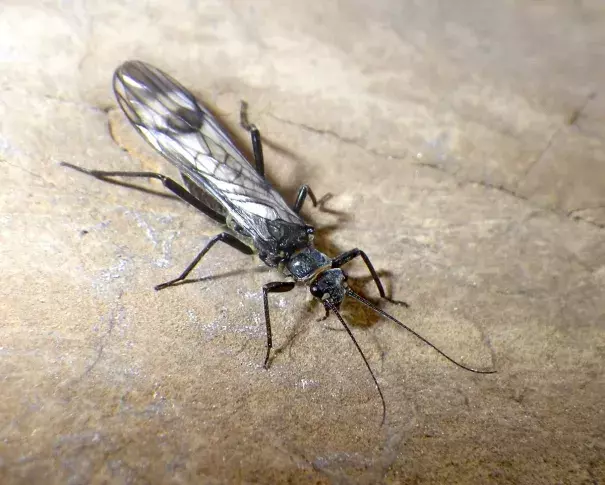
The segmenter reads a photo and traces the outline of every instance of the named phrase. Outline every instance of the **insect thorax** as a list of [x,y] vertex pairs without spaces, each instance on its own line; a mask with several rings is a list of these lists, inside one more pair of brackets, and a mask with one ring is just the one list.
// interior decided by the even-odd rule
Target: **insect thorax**
[[269,237],[263,238],[260,237],[255,239],[255,247],[257,248],[260,259],[269,266],[275,267],[282,263],[287,263],[295,253],[305,248],[311,247],[314,233],[314,229],[310,226],[305,226],[284,221],[279,219],[266,222],[266,227],[269,233]]
[[317,273],[331,265],[331,259],[310,245],[295,253],[289,260],[284,263],[283,272],[291,276],[296,280],[308,280],[314,277]]

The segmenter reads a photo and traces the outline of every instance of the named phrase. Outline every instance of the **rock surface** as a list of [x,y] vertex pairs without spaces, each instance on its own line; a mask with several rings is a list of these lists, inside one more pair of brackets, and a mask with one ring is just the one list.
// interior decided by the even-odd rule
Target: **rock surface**
[[[146,2],[5,2],[0,13],[0,266],[2,273],[0,320],[0,480],[3,484],[166,483],[602,483],[605,478],[604,352],[605,298],[605,9],[601,1],[489,2],[480,1],[271,2],[156,1]],[[271,303],[275,352],[270,371],[262,370],[265,336],[260,287],[281,277],[253,259],[221,246],[210,252],[189,283],[157,293],[152,286],[177,276],[218,228],[211,221],[175,199],[104,183],[58,165],[63,161],[91,168],[156,171],[174,175],[174,170],[139,139],[115,104],[110,83],[114,67],[131,58],[146,60],[172,74],[218,112],[247,148],[247,136],[236,127],[240,99],[248,100],[251,117],[265,136],[266,165],[270,178],[290,201],[299,185],[307,182],[318,195],[333,193],[323,212],[307,207],[304,215],[319,228],[318,245],[331,255],[356,246],[366,250],[395,297],[411,303],[408,310],[386,303],[381,306],[449,354],[470,366],[498,369],[496,375],[476,375],[455,367],[410,334],[351,302],[342,308],[382,385],[387,405],[386,423],[381,427],[380,399],[354,346],[335,320],[315,321],[323,314],[304,289],[275,296]],[[370,297],[376,293],[359,262],[350,264],[353,285]],[[161,185],[141,183],[159,194]]]

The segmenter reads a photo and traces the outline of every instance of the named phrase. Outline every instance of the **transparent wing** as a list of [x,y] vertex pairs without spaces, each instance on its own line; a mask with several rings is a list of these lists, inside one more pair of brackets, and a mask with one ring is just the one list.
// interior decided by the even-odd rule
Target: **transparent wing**
[[213,115],[197,101],[191,93],[174,79],[151,65],[138,61],[127,61],[116,70],[113,83],[118,102],[129,119],[147,141],[167,159],[174,164],[184,176],[219,203],[236,225],[238,232],[250,237],[258,244],[283,238],[289,239],[301,237],[308,232],[308,228],[300,216],[289,207],[278,192],[257,172],[238,149]]

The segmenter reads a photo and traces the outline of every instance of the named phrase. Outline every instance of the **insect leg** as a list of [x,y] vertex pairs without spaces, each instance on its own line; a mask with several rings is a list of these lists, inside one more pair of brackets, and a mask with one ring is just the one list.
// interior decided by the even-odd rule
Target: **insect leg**
[[403,305],[407,307],[409,306],[406,302],[394,300],[386,296],[385,290],[379,277],[367,255],[361,250],[356,248],[343,253],[332,260],[332,268],[338,268],[355,258],[361,256],[375,283],[381,297],[391,302]]
[[299,213],[305,200],[307,196],[311,199],[314,207],[316,207],[318,203],[317,199],[313,192],[309,186],[305,184],[299,188],[297,196],[296,201],[293,208],[294,212]]
[[321,209],[324,203],[328,200],[332,198],[332,193],[326,193],[321,199],[317,199],[314,193],[308,185],[304,184],[299,188],[295,204],[294,203],[293,210],[294,212],[299,213],[302,208],[302,206],[305,201],[307,196],[311,199],[314,207],[320,206]]
[[268,303],[268,293],[286,292],[291,291],[295,286],[294,282],[282,282],[272,282],[268,283],[263,286],[263,298],[267,337],[267,345],[266,356],[264,362],[265,369],[268,369],[269,365],[270,352],[272,347],[272,336],[270,320],[270,315]]
[[325,315],[317,320],[318,322],[325,321],[329,316],[329,310],[326,306],[325,311]]
[[253,250],[240,241],[231,234],[226,232],[224,232],[212,238],[202,250],[183,272],[179,277],[162,284],[155,286],[155,290],[161,290],[185,279],[200,261],[203,257],[218,241],[222,241],[237,250],[248,255],[253,254]]
[[209,207],[194,196],[183,187],[172,179],[161,174],[152,172],[133,172],[111,171],[90,170],[65,162],[61,162],[61,165],[65,166],[107,182],[118,183],[111,180],[107,180],[108,177],[124,177],[147,178],[153,178],[161,181],[163,185],[177,196],[214,220],[222,224],[226,223],[225,217]]
[[250,133],[255,161],[256,169],[259,174],[264,177],[264,159],[260,132],[257,127],[249,122],[247,112],[248,104],[242,100],[240,110],[240,125]]

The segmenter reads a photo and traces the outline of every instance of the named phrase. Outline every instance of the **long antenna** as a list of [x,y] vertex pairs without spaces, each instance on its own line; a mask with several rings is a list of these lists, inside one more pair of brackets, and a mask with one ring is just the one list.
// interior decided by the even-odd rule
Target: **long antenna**
[[338,311],[335,305],[329,300],[324,300],[324,304],[326,308],[326,311],[331,310],[336,316],[341,323],[352,340],[363,360],[374,382],[381,399],[382,405],[382,417],[381,426],[384,425],[386,417],[386,405],[384,397],[378,382],[362,350],[350,329]]
[[377,307],[361,296],[359,295],[349,288],[345,288],[346,294],[357,300],[385,318],[389,319],[409,332],[436,351],[448,360],[457,366],[471,372],[481,374],[489,374],[496,373],[496,370],[481,370],[472,368],[458,362],[449,356],[425,338],[412,329],[393,317]]

